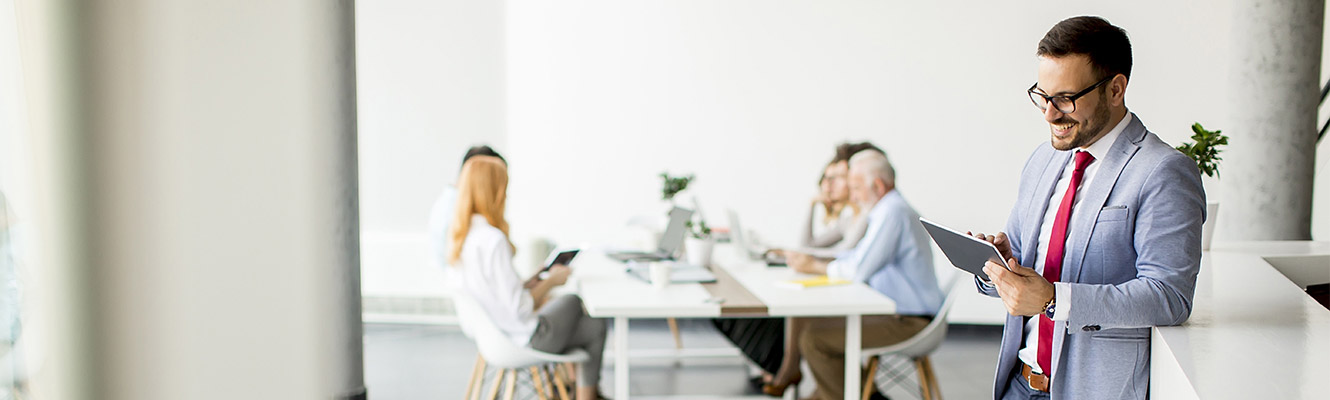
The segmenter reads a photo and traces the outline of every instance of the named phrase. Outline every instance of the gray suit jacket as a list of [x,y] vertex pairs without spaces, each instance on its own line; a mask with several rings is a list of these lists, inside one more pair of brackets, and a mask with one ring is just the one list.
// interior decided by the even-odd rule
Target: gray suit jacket
[[[1135,117],[1117,139],[1102,162],[1095,178],[1078,192],[1082,202],[1071,217],[1061,281],[1070,283],[1071,312],[1068,321],[1055,323],[1052,390],[1052,399],[1143,399],[1147,395],[1150,359],[1150,326],[1182,324],[1190,314],[1200,260],[1201,225],[1205,217],[1205,196],[1196,164],[1150,132]],[[1022,172],[1018,195],[1006,228],[1015,257],[1025,266],[1036,265],[1039,229],[1055,185],[1073,152],[1055,150],[1047,141],[1032,153]],[[1023,343],[1025,317],[1007,316],[996,375],[994,398],[1001,398],[1018,362],[1017,353]],[[997,297],[994,287],[976,278],[979,291]]]

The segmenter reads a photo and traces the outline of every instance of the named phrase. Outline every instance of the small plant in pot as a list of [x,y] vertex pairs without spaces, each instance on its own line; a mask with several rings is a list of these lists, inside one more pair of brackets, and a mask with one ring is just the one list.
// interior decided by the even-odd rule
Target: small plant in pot
[[[1199,123],[1194,123],[1191,128],[1194,134],[1190,137],[1194,142],[1185,142],[1176,148],[1195,162],[1201,172],[1207,176],[1219,179],[1219,162],[1223,159],[1218,155],[1221,151],[1218,146],[1227,146],[1229,137],[1222,135],[1220,130],[1211,131],[1207,130]],[[1208,201],[1207,206],[1207,216],[1203,226],[1202,249],[1209,251],[1219,205],[1217,201]]]
[[695,223],[690,219],[686,224],[688,235],[685,241],[685,253],[690,264],[705,267],[709,267],[714,243],[712,236],[712,231],[705,221],[700,219]]

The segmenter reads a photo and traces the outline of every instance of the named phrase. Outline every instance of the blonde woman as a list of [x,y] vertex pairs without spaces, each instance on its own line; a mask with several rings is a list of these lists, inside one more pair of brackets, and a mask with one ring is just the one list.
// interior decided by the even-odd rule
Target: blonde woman
[[819,194],[814,198],[803,232],[801,243],[804,249],[827,249],[818,255],[834,256],[836,252],[845,251],[853,248],[863,236],[866,229],[866,220],[860,209],[850,201],[847,180],[849,158],[862,150],[880,150],[869,142],[862,143],[844,143],[838,146],[832,160],[827,164],[819,181]]
[[607,328],[603,320],[591,318],[584,310],[580,298],[574,295],[561,296],[539,305],[553,288],[563,284],[571,272],[566,265],[557,265],[550,269],[548,278],[523,281],[513,269],[514,248],[508,236],[508,225],[504,218],[507,182],[506,166],[501,159],[490,156],[476,156],[465,162],[460,176],[456,215],[449,233],[452,243],[449,263],[452,267],[450,277],[455,289],[473,298],[485,311],[489,317],[515,344],[550,353],[562,353],[575,348],[585,350],[591,357],[578,371],[576,396],[578,400],[600,399],[597,389]]

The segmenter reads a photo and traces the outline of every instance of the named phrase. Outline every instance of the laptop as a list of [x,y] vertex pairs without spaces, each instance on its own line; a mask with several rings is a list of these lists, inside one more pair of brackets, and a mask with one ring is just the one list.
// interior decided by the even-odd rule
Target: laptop
[[728,209],[727,213],[729,220],[732,241],[742,254],[753,260],[765,261],[769,266],[787,265],[784,257],[771,251],[773,249],[754,243],[750,243],[739,221],[737,213],[732,209]]
[[[674,284],[687,283],[712,283],[716,282],[716,277],[711,271],[703,267],[680,262],[674,262],[670,270],[670,283]],[[652,283],[649,274],[649,265],[635,262],[633,262],[628,265],[627,271],[629,275],[647,283]]]
[[687,232],[686,224],[693,214],[691,210],[675,207],[669,212],[669,221],[666,229],[661,236],[656,250],[647,252],[639,251],[616,251],[605,254],[610,258],[624,262],[631,261],[652,261],[673,260],[682,243]]

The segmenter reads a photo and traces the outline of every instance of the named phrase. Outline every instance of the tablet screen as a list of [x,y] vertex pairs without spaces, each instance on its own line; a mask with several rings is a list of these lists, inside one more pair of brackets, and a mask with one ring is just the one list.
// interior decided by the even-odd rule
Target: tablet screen
[[568,265],[579,252],[580,250],[576,249],[560,251],[559,253],[552,258],[542,270],[542,272],[548,270],[554,266],[559,264]]

